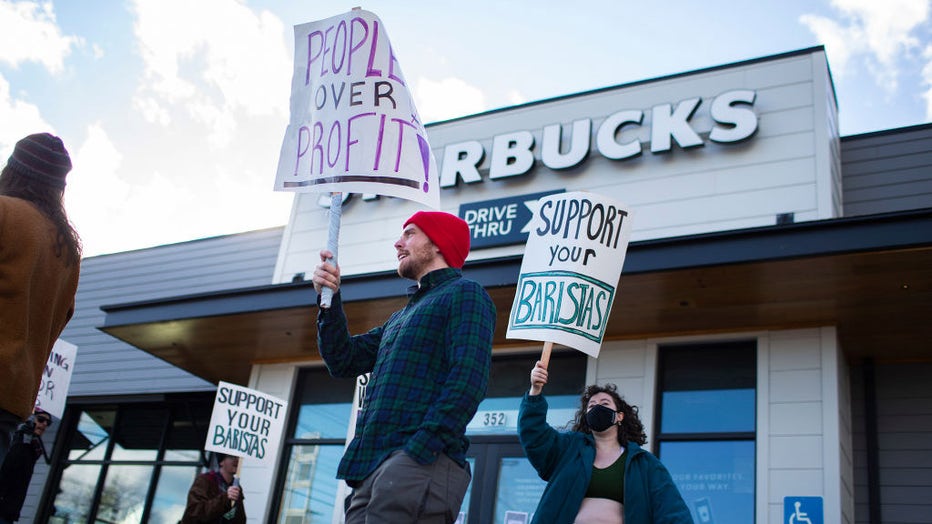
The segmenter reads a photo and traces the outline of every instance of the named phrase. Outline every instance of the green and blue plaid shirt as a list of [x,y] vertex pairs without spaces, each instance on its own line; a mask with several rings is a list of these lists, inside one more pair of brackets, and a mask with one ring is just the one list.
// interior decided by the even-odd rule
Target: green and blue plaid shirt
[[464,431],[484,397],[487,389],[496,316],[495,305],[479,283],[463,278],[459,269],[447,268],[430,272],[421,279],[405,308],[394,313],[385,324],[361,335],[350,336],[339,292],[335,294],[330,309],[320,309],[318,317],[318,348],[333,377],[354,377],[371,371],[363,406],[358,416],[354,439],[349,443],[336,476],[352,483],[365,479],[393,451],[402,449],[421,464],[431,464],[442,452],[463,466],[469,443]]

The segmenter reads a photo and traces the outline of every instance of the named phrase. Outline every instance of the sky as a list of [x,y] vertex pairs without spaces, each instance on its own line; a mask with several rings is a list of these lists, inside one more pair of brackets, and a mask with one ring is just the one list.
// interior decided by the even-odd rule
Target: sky
[[5,163],[18,139],[42,130],[62,137],[74,161],[65,195],[66,210],[83,240],[85,257],[285,225],[290,217],[293,194],[273,191],[278,158],[287,122],[294,52],[293,26],[341,14],[357,6],[375,13],[383,22],[423,122],[435,122],[529,102],[824,45],[839,104],[840,133],[846,136],[932,122],[932,0],[667,0],[663,2],[618,0],[572,2],[549,0],[396,1],[196,0],[84,0],[34,1],[0,0],[0,164]]

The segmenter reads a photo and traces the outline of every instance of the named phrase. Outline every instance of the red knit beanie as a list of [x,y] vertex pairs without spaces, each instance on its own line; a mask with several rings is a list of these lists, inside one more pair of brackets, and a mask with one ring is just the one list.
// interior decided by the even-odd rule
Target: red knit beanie
[[471,235],[468,224],[459,217],[445,212],[427,211],[418,211],[405,222],[403,228],[412,223],[422,230],[439,250],[448,265],[455,268],[462,268],[469,252]]

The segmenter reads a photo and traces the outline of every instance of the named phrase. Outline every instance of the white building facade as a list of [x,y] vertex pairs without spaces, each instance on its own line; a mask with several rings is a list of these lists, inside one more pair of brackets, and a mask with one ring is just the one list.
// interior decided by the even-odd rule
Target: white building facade
[[[504,338],[533,201],[545,194],[588,190],[628,204],[634,233],[598,360],[566,348],[556,349],[547,391],[551,423],[560,427],[572,418],[580,391],[588,383],[615,383],[628,402],[638,406],[650,448],[670,469],[697,523],[856,522],[900,522],[931,509],[920,493],[932,485],[927,442],[932,416],[921,406],[932,394],[920,373],[931,368],[930,329],[922,320],[932,302],[932,187],[931,128],[839,138],[837,105],[824,49],[818,47],[517,106],[427,126],[439,165],[442,208],[469,221],[474,245],[463,272],[486,287],[498,308],[490,392],[469,428],[473,482],[462,510],[463,523],[520,522],[532,516],[542,485],[518,445],[514,417],[541,344]],[[327,239],[327,198],[299,193],[286,227],[87,260],[86,267],[151,268],[131,277],[112,269],[83,276],[79,299],[90,315],[61,337],[79,345],[79,361],[97,362],[78,373],[55,443],[52,466],[36,476],[30,501],[37,522],[69,522],[97,516],[119,522],[175,522],[188,484],[207,459],[199,448],[216,381],[236,382],[290,401],[281,447],[268,462],[245,461],[242,474],[250,522],[341,522],[345,485],[333,479],[365,382],[330,379],[316,350],[316,302],[309,276]],[[352,332],[368,331],[405,304],[406,283],[395,275],[394,240],[418,204],[392,198],[353,194],[344,202],[340,246],[344,301]],[[104,362],[120,349],[140,376],[125,384]],[[85,489],[87,504],[67,495]]]

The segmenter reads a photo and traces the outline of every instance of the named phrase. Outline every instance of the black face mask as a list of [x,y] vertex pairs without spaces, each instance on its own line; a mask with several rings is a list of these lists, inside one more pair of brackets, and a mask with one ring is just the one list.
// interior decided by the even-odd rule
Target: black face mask
[[596,432],[601,432],[607,430],[613,425],[615,417],[615,411],[610,408],[603,405],[597,404],[590,409],[586,414],[586,420],[590,429]]

